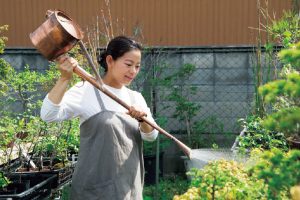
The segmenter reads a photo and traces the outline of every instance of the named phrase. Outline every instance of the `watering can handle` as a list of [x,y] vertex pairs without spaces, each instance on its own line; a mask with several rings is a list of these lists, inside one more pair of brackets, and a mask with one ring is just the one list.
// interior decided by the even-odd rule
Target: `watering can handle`
[[47,10],[46,12],[46,16],[44,17],[49,18],[54,12],[54,10]]

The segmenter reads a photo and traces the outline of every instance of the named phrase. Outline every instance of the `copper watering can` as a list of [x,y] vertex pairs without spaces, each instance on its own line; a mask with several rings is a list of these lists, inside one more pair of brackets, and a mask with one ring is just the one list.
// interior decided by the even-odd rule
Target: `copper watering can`
[[[80,28],[78,24],[70,18],[67,14],[62,11],[58,10],[48,10],[46,13],[47,20],[30,34],[30,38],[33,44],[41,54],[49,60],[54,60],[60,56],[66,53],[71,49],[79,42],[80,47],[88,61],[90,66],[95,74],[96,78],[95,78],[90,74],[80,67],[76,66],[73,70],[76,74],[85,80],[89,82],[95,87],[111,98],[118,103],[128,110],[130,109],[130,106],[116,96],[104,87],[102,80],[93,62],[91,57],[88,53],[82,41],[83,37],[83,33]],[[174,141],[183,151],[189,159],[191,155],[191,149],[169,133],[157,125],[148,120],[145,116],[142,120],[158,131]]]

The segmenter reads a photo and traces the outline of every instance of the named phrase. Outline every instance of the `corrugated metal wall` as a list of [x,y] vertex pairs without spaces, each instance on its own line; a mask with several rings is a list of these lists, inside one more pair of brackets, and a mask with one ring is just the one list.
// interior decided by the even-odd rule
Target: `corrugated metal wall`
[[[131,35],[134,28],[138,27],[142,32],[144,37],[143,42],[149,45],[188,46],[232,45],[246,45],[255,43],[255,31],[248,27],[258,27],[257,22],[258,12],[256,6],[257,0],[110,0],[110,10],[114,22],[118,21],[115,26],[115,30],[125,29],[126,34]],[[43,22],[46,10],[55,8],[63,10],[69,14],[85,30],[96,22],[96,16],[101,17],[101,8],[107,14],[108,8],[104,0],[53,0],[49,1],[43,0],[1,0],[0,25],[6,24],[10,25],[10,29],[7,35],[9,38],[8,46],[13,47],[31,47],[28,35]],[[292,0],[268,0],[270,13],[280,16],[282,11],[290,8]]]

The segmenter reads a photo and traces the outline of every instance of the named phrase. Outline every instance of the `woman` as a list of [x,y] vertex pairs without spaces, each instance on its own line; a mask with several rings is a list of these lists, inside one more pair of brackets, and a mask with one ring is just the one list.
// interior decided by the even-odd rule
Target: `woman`
[[107,47],[98,60],[100,65],[105,68],[105,74],[103,78],[104,86],[118,97],[131,106],[129,111],[127,110],[87,82],[77,84],[65,92],[73,74],[73,68],[77,65],[77,61],[72,58],[64,56],[58,59],[59,67],[61,73],[60,77],[55,85],[45,98],[41,110],[41,115],[42,119],[48,122],[66,120],[75,117],[79,117],[81,122],[80,129],[80,147],[78,160],[72,181],[71,198],[73,200],[108,199],[112,200],[135,199],[142,199],[142,191],[144,172],[142,149],[142,140],[154,141],[159,133],[146,123],[139,119],[145,115],[149,120],[154,121],[145,101],[141,94],[131,90],[126,87],[132,82],[140,70],[141,58],[141,45],[129,38],[123,36],[119,36],[111,40]]

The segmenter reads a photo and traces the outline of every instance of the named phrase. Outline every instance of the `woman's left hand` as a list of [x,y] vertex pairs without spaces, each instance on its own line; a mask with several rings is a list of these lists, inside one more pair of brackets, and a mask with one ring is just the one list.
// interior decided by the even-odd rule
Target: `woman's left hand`
[[132,117],[136,119],[140,122],[140,130],[145,133],[149,133],[153,131],[153,127],[148,124],[141,119],[142,117],[146,117],[147,116],[146,112],[142,111],[143,110],[138,107],[139,106],[133,105],[134,106],[130,106],[130,108],[128,112],[126,113],[128,114]]
[[128,114],[132,117],[138,120],[139,121],[140,121],[142,117],[147,116],[147,114],[143,111],[142,110],[142,109],[135,105],[131,106],[130,107],[130,108],[127,113]]

